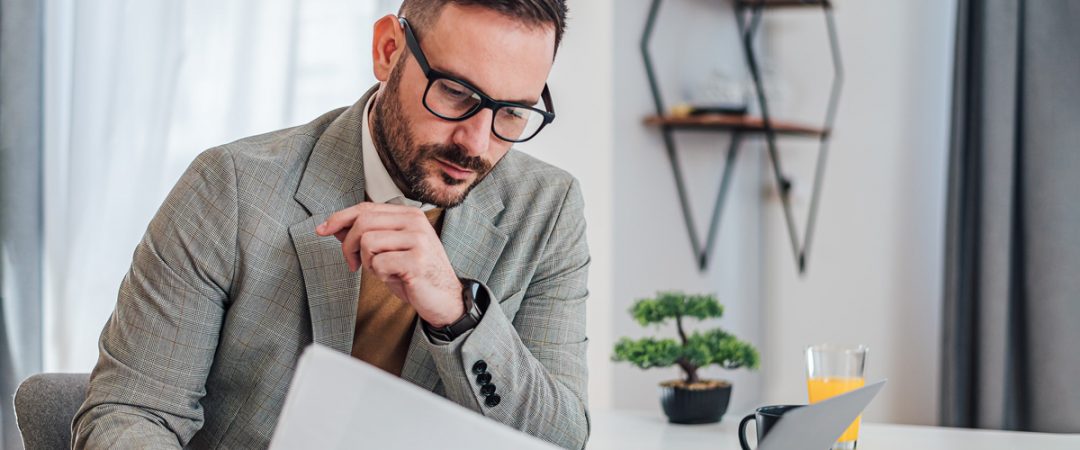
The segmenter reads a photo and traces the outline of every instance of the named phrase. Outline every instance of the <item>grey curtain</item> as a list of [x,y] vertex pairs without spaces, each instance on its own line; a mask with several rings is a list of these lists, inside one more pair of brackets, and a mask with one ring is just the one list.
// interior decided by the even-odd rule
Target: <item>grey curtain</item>
[[0,0],[0,447],[7,449],[22,449],[13,411],[13,394],[19,382],[27,376],[41,370],[42,358],[41,304],[42,284],[42,111],[43,13],[41,0]]
[[940,418],[942,425],[1052,432],[1080,432],[1080,274],[1080,26],[1080,2],[1072,0],[959,0],[950,159]]

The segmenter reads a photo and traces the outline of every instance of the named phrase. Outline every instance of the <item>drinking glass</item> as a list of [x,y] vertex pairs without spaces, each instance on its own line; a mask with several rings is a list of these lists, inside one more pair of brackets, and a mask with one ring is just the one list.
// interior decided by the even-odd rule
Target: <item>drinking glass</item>
[[[868,348],[863,345],[850,346],[822,344],[810,346],[806,349],[808,394],[810,403],[815,403],[863,387],[865,383],[864,372]],[[861,414],[845,431],[831,449],[836,450],[852,450],[856,448],[859,426],[861,419]]]

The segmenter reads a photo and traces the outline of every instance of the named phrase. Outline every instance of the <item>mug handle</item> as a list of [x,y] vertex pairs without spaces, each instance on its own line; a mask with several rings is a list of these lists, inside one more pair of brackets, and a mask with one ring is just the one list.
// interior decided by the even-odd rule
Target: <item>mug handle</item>
[[745,436],[746,427],[750,421],[755,420],[755,414],[751,413],[743,418],[740,422],[738,429],[738,435],[741,446],[743,450],[752,450],[749,445]]

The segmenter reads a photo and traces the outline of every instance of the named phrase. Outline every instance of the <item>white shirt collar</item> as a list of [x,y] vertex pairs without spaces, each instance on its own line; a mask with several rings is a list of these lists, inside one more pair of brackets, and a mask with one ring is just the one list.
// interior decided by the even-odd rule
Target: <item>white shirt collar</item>
[[365,184],[364,188],[367,196],[374,203],[386,203],[417,207],[423,211],[427,211],[436,207],[432,204],[427,204],[407,198],[397,186],[386,169],[378,154],[371,135],[368,121],[370,110],[377,95],[372,95],[365,106],[362,116],[362,153]]

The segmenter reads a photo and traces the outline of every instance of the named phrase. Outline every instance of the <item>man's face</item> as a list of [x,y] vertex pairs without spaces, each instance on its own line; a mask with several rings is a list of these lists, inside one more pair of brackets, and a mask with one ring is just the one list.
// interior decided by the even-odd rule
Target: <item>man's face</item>
[[[380,89],[372,118],[372,134],[388,172],[405,194],[412,199],[445,207],[457,206],[509,150],[512,143],[501,140],[491,132],[492,110],[484,109],[464,121],[454,122],[436,117],[423,106],[423,97],[428,81],[414,57],[399,51],[397,62]],[[554,27],[550,25],[538,28],[480,7],[464,7],[452,4],[444,7],[434,26],[427,29],[416,29],[422,49],[433,69],[467,82],[497,100],[537,102],[551,68],[554,52]],[[404,33],[398,30],[401,36],[398,48],[405,49]]]

